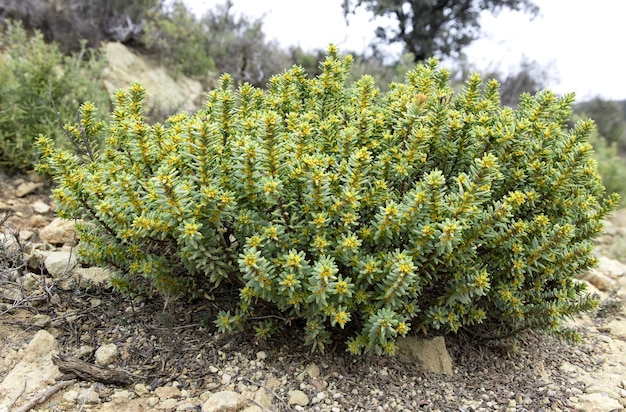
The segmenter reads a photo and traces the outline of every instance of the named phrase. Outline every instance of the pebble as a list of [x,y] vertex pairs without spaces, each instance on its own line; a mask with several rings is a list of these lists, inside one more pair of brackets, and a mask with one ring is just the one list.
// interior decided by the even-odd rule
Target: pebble
[[292,390],[288,392],[288,403],[291,405],[296,405],[305,406],[309,404],[309,399],[308,397],[303,391],[299,390]]
[[260,351],[256,353],[256,356],[257,360],[263,360],[267,359],[267,355],[265,351]]
[[177,387],[173,386],[165,386],[163,387],[157,387],[154,391],[155,395],[159,397],[160,399],[177,398],[181,396],[180,390]]
[[231,375],[225,373],[225,374],[222,375],[221,380],[222,385],[228,385],[230,384],[232,379]]
[[112,363],[119,354],[118,350],[116,345],[112,343],[101,346],[97,349],[95,353],[95,363],[99,366],[106,366]]
[[305,368],[304,372],[314,379],[319,377],[320,375],[320,368],[314,363],[312,363]]
[[137,395],[141,397],[141,396],[145,396],[149,394],[150,392],[149,388],[146,385],[142,383],[139,383],[134,386],[134,390]]
[[166,399],[156,406],[156,409],[169,410],[171,410],[176,407],[177,400],[175,399]]

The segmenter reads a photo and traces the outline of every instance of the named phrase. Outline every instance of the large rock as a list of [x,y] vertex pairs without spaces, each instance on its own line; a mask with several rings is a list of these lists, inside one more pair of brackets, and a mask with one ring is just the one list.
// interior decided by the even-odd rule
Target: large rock
[[33,394],[45,389],[48,385],[53,384],[55,379],[59,377],[61,373],[52,360],[52,356],[58,353],[56,340],[51,334],[44,330],[40,330],[31,341],[26,348],[22,358],[0,384],[0,410],[5,407],[14,403],[16,408]]
[[162,67],[146,58],[138,55],[125,46],[119,43],[108,43],[103,45],[102,50],[107,54],[108,66],[103,72],[104,85],[108,92],[112,94],[121,88],[126,88],[137,82],[141,83],[146,90],[146,103],[151,107],[157,107],[166,112],[182,111],[193,112],[199,108],[204,97],[204,91],[200,82],[188,78],[181,74],[175,79]]
[[444,373],[449,375],[453,375],[452,359],[446,347],[444,338],[440,336],[428,339],[413,337],[397,338],[398,355],[406,360],[415,362],[421,365],[426,370],[437,373]]
[[52,222],[39,231],[39,236],[42,241],[48,243],[55,245],[74,244],[77,239],[73,221],[64,220],[56,217]]
[[623,410],[624,408],[619,401],[610,397],[604,393],[592,393],[579,396],[577,405],[582,411],[593,412],[610,412]]
[[626,265],[614,259],[609,258],[605,256],[599,257],[599,262],[597,270],[609,277],[613,279],[616,279],[625,275],[626,275]]

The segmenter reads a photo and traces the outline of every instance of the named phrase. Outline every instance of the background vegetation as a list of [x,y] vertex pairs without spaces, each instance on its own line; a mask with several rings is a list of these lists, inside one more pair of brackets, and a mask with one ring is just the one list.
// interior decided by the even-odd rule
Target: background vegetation
[[[183,1],[143,0],[130,2],[121,0],[95,0],[88,2],[80,0],[6,0],[0,4],[1,41],[0,76],[0,166],[5,170],[21,170],[33,167],[32,139],[41,132],[64,141],[58,120],[66,123],[74,119],[79,104],[86,100],[95,101],[100,108],[106,96],[99,82],[100,71],[105,64],[97,51],[102,41],[121,42],[138,52],[155,57],[175,75],[183,74],[199,80],[208,88],[222,72],[230,73],[235,83],[248,82],[257,87],[264,87],[270,77],[295,64],[303,67],[310,77],[320,74],[319,61],[325,54],[323,50],[304,50],[294,47],[285,49],[265,38],[262,20],[234,13],[232,1],[228,0],[202,16],[195,16]],[[395,33],[384,27],[377,29],[378,41],[367,55],[349,52],[355,57],[350,80],[354,81],[364,74],[373,75],[382,90],[391,82],[400,81],[414,63],[432,55],[443,57],[453,55],[458,63],[453,69],[453,78],[460,82],[473,68],[463,61],[463,48],[475,39],[479,28],[478,14],[484,9],[495,13],[503,9],[517,10],[530,16],[538,14],[538,7],[530,0],[488,1],[452,0],[428,7],[418,1],[344,0],[345,15],[363,7],[374,16],[387,16],[406,23]],[[580,117],[590,117],[596,121],[598,131],[593,140],[595,154],[607,188],[626,195],[625,165],[626,147],[626,102],[612,102],[598,98],[575,105],[574,110]],[[526,92],[533,94],[542,89],[550,70],[523,59],[517,72],[506,75],[496,72],[483,74],[501,81],[501,103],[514,107],[518,104],[520,95]],[[390,62],[380,46],[401,41],[406,52],[399,60]],[[432,27],[428,33],[419,33],[414,28],[419,26],[424,18]],[[18,29],[11,21],[21,22],[25,30]],[[469,30],[453,30],[461,23]]]

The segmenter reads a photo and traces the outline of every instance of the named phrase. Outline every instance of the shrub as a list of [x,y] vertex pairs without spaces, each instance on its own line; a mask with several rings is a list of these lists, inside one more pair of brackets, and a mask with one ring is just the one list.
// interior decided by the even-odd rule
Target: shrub
[[147,49],[158,57],[160,61],[164,63],[176,72],[181,72],[186,75],[197,77],[205,77],[209,70],[215,70],[215,63],[212,57],[206,53],[206,40],[207,34],[192,12],[181,2],[174,2],[170,11],[161,9],[149,12],[144,28],[143,41]]
[[617,143],[609,143],[603,136],[599,136],[596,131],[588,138],[594,149],[593,158],[598,162],[598,171],[602,178],[602,182],[608,193],[614,192],[620,194],[623,202],[626,197],[626,158],[619,154]]
[[565,126],[574,96],[558,98],[548,91],[522,97],[518,110],[500,106],[497,81],[483,85],[478,74],[470,77],[463,92],[454,95],[448,85],[448,74],[434,59],[408,73],[404,84],[392,84],[388,93],[380,97],[372,78],[366,75],[347,89],[345,85],[352,57],[340,58],[332,45],[320,75],[310,80],[299,66],[271,79],[266,92],[243,83],[235,93],[230,76],[223,75],[220,87],[209,94],[205,108],[192,116],[182,114],[171,117],[165,125],[146,125],[142,113],[143,88],[135,84],[128,92],[120,91],[109,127],[92,121],[94,105],[82,105],[81,127],[90,136],[106,133],[106,146],[85,159],[55,148],[48,137],[38,139],[43,158],[38,170],[52,174],[58,186],[54,191],[60,217],[82,219],[77,226],[81,239],[78,252],[84,261],[115,268],[117,287],[137,289],[143,277],[170,301],[179,296],[235,288],[240,292],[237,310],[220,312],[215,322],[221,331],[239,330],[252,321],[260,338],[293,320],[303,320],[305,343],[321,350],[331,341],[331,334],[345,329],[349,352],[395,352],[395,338],[412,330],[443,333],[486,326],[513,333],[525,328],[542,329],[573,340],[577,335],[561,325],[562,318],[597,306],[573,275],[594,265],[591,240],[602,231],[602,221],[617,203],[617,194],[601,200],[604,193],[587,138],[594,124],[585,120],[569,131]]
[[102,67],[102,61],[85,48],[80,54],[72,56],[63,56],[55,44],[46,44],[41,34],[37,32],[29,38],[19,23],[8,23],[4,31],[0,31],[0,41],[5,49],[0,61],[0,168],[15,171],[32,168],[37,160],[37,154],[33,146],[35,138],[40,134],[46,134],[62,144],[69,145],[59,124],[75,120],[78,105],[86,100],[90,100],[106,106],[108,102],[108,95],[99,85],[97,80]]

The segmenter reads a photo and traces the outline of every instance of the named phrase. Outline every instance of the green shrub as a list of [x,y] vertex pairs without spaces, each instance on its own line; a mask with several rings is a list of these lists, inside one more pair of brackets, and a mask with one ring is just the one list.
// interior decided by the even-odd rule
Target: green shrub
[[598,162],[598,171],[602,178],[602,183],[606,188],[607,192],[612,193],[614,192],[620,194],[623,203],[626,198],[626,158],[619,154],[618,145],[615,143],[610,143],[603,137],[594,132],[591,136],[589,140],[594,149],[593,157]]
[[63,56],[55,44],[46,44],[41,34],[37,32],[32,37],[28,37],[21,24],[9,23],[0,33],[0,42],[3,47],[3,52],[0,56],[0,169],[16,171],[32,168],[37,160],[37,154],[33,146],[35,138],[40,134],[46,134],[63,145],[70,145],[58,123],[74,122],[78,105],[88,99],[103,105],[108,105],[108,96],[97,82],[103,63],[94,56],[88,60],[84,60],[91,52],[86,50],[75,56]]
[[230,76],[224,75],[219,88],[210,93],[205,108],[192,116],[182,114],[171,117],[165,125],[146,125],[142,112],[143,89],[138,85],[116,95],[117,103],[108,129],[92,121],[94,106],[82,106],[82,128],[91,136],[105,133],[106,145],[92,157],[79,158],[55,147],[48,137],[38,139],[43,158],[38,170],[52,174],[58,186],[54,191],[60,217],[81,219],[79,254],[84,261],[117,270],[116,286],[136,291],[146,280],[170,301],[179,296],[235,289],[239,291],[238,310],[220,312],[215,322],[221,331],[239,330],[252,321],[260,338],[293,320],[303,320],[305,343],[321,350],[331,341],[331,334],[345,329],[349,352],[395,352],[395,338],[410,331],[451,332],[483,326],[514,332],[525,328],[542,329],[573,340],[577,335],[561,325],[562,318],[597,306],[573,275],[594,265],[591,240],[601,232],[603,218],[618,204],[617,194],[602,200],[604,193],[587,138],[594,125],[589,121],[578,123],[572,131],[565,128],[574,96],[559,99],[550,92],[523,96],[518,110],[500,106],[497,81],[483,85],[478,74],[470,77],[463,92],[454,95],[448,85],[448,73],[433,60],[408,72],[405,84],[391,84],[389,93],[380,96],[371,76],[365,76],[348,88],[344,87],[352,58],[340,58],[332,45],[320,75],[310,80],[299,66],[271,79],[266,92],[245,84],[233,92]]
[[176,72],[195,77],[205,77],[210,70],[215,70],[215,62],[211,56],[206,53],[207,35],[202,25],[193,14],[182,2],[177,1],[172,4],[172,9],[168,11],[162,9],[149,12],[144,27],[143,41],[147,49],[158,57],[161,62],[165,64]]

